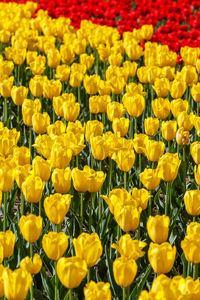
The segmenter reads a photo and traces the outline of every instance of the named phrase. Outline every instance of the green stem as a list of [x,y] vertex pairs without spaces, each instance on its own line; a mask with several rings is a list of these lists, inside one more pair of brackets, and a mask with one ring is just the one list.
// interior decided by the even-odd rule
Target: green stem
[[8,112],[7,103],[7,98],[4,98],[4,125],[7,126],[7,116]]
[[135,129],[135,134],[137,134],[137,119],[136,117],[134,121]]
[[168,152],[170,152],[170,141],[168,139]]
[[187,276],[190,276],[190,262],[188,262],[187,271]]
[[78,169],[79,165],[79,158],[77,154],[76,156],[76,166]]
[[196,216],[193,216],[193,222],[196,222]]
[[61,232],[61,222],[60,224],[56,224],[56,230],[58,233]]
[[17,66],[17,82],[19,86],[20,84],[20,67],[22,66],[18,65]]
[[150,198],[148,204],[148,216],[151,216],[152,210],[152,198]]
[[77,93],[78,91],[78,101],[80,105],[81,103],[81,95],[80,97],[81,93],[81,87],[80,86],[76,89],[78,89]]
[[91,233],[92,219],[92,209],[94,206],[95,197],[95,193],[91,193],[90,205],[89,220],[89,233]]
[[4,212],[3,227],[3,231],[5,232],[7,228],[7,206],[8,196],[8,192],[4,192],[3,196],[4,194]]
[[21,193],[21,216],[24,215],[24,196],[22,192]]
[[167,217],[168,213],[169,199],[169,182],[167,182],[166,192],[165,205],[165,214]]
[[111,158],[109,158],[109,179],[108,192],[112,189],[112,176],[113,166],[113,162]]
[[124,172],[124,189],[128,190],[127,189],[127,172]]
[[183,146],[183,155],[184,169],[184,193],[186,190],[186,159],[185,146]]
[[195,281],[198,277],[198,270],[199,264],[193,264],[193,278]]
[[80,233],[84,232],[83,231],[83,193],[81,192],[80,207],[80,212],[81,220]]
[[[33,290],[33,283],[30,288],[30,300],[33,300],[34,293]],[[33,245],[34,244],[30,243],[30,258],[33,259]]]
[[20,130],[20,107],[18,104],[17,109],[17,129]]
[[129,285],[126,289],[126,299],[129,300],[130,294],[130,287]]
[[52,120],[54,124],[56,120],[56,116],[54,108],[53,110],[53,117]]
[[29,146],[31,157],[32,155],[32,138],[33,132],[32,131],[32,127],[30,127],[29,130]]
[[[103,202],[102,204],[103,200],[103,199],[99,197],[98,204],[98,218],[100,221],[102,214],[102,210]],[[99,171],[102,171],[102,162],[100,159],[99,164]],[[101,193],[101,188],[99,191],[99,196]]]
[[31,203],[31,214],[33,214],[33,203]]
[[54,261],[55,275],[55,292],[54,299],[57,300],[58,298],[58,276],[56,270],[57,263],[58,262]]
[[126,300],[126,288],[123,288],[123,300]]
[[69,300],[72,300],[72,289],[69,289]]
[[133,119],[134,118],[130,117],[130,131],[129,138],[132,139],[133,137]]
[[199,101],[197,104],[197,116],[199,116]]
[[90,268],[88,268],[87,277],[87,282],[90,282],[91,272]]
[[[140,174],[142,171],[142,157],[140,152],[139,154],[139,168]],[[142,186],[142,184],[140,180],[139,182],[139,188],[143,187]]]

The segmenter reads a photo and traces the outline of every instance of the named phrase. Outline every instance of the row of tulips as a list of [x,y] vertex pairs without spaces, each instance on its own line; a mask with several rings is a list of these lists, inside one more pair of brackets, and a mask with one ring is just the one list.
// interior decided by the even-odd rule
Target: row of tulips
[[[130,32],[124,32],[122,40],[117,29],[96,25],[90,21],[82,21],[80,29],[75,30],[68,18],[51,19],[44,10],[39,10],[35,18],[31,18],[36,9],[36,4],[28,1],[25,5],[1,4],[3,21],[0,35],[1,45],[0,68],[0,86],[2,117],[0,125],[0,186],[2,202],[2,212],[0,225],[1,295],[9,299],[71,299],[75,297],[89,299],[156,299],[199,298],[198,265],[200,261],[198,240],[200,205],[200,170],[199,113],[200,91],[198,79],[200,71],[199,48],[183,47],[180,52],[185,65],[176,65],[177,55],[164,46],[149,42],[153,34],[153,25],[145,25]],[[170,273],[171,276],[178,275],[172,279],[161,275],[153,281],[154,275]],[[166,294],[166,285],[171,285],[170,294]],[[181,286],[175,293],[174,282]],[[151,292],[140,292],[147,287]],[[139,45],[145,41],[145,49]]]

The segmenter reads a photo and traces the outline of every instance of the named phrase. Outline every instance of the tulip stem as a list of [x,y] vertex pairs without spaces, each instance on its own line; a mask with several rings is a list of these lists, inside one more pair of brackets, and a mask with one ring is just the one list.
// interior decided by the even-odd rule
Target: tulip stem
[[81,87],[80,86],[77,88],[78,92],[77,90],[78,94],[78,101],[81,106],[81,98],[80,100],[81,96],[80,98],[81,92]]
[[56,224],[56,230],[58,233],[61,232],[61,222],[60,224]]
[[129,285],[126,289],[126,293],[128,293],[126,295],[126,299],[129,300],[130,294],[130,287]]
[[187,272],[187,276],[190,276],[190,262],[188,260]]
[[21,193],[21,216],[24,215],[24,196],[22,192]]
[[111,158],[109,158],[109,179],[108,192],[112,189],[111,185],[112,181],[112,176],[113,162]]
[[39,204],[39,216],[41,216],[42,208],[42,199],[40,199]]
[[87,282],[90,282],[91,272],[90,268],[88,268],[87,277]]
[[133,119],[134,118],[130,117],[130,131],[129,138],[132,139],[133,137]]
[[186,159],[185,146],[183,146],[183,155],[184,169],[184,193],[186,190]]
[[57,263],[58,262],[54,261],[55,275],[55,295],[54,299],[57,300],[58,298],[58,278],[56,270]]
[[29,130],[29,144],[30,154],[32,157],[32,152],[31,154],[32,150],[32,127],[30,127]]
[[[34,244],[30,243],[30,257],[32,261],[33,255],[33,245]],[[33,283],[30,288],[30,300],[33,300],[33,294],[34,296],[33,291]]]
[[[140,152],[139,154],[139,168],[140,174],[142,171],[142,157]],[[141,188],[142,184],[141,185],[141,181],[139,181],[139,188]]]
[[3,228],[4,233],[5,232],[7,228],[7,204],[8,196],[8,192],[4,192],[3,196],[4,194],[4,213]]
[[4,98],[4,125],[7,126],[7,98]]
[[193,222],[196,222],[196,216],[193,216]]
[[94,206],[95,197],[95,193],[91,193],[90,205],[89,218],[89,233],[91,233],[92,218],[92,209]]
[[200,105],[198,101],[197,106],[197,116],[199,116],[199,105]]
[[193,264],[193,278],[195,281],[198,277],[198,269],[199,265],[197,264]]
[[80,201],[80,212],[81,220],[80,233],[84,232],[83,231],[83,194],[81,191],[81,195],[79,196],[81,196]]
[[127,189],[127,172],[124,172],[124,189],[128,190]]
[[72,289],[69,289],[69,300],[72,300]]
[[165,206],[165,214],[167,217],[168,213],[169,199],[169,182],[167,182],[166,191]]
[[20,107],[18,104],[17,109],[17,129],[20,130]]
[[126,289],[127,288],[123,287],[123,300],[126,300]]
[[134,121],[136,122],[134,122],[135,128],[135,134],[137,134],[137,119],[136,117]]
[[151,216],[152,208],[152,198],[150,197],[148,204],[148,216]]
[[170,152],[170,140],[168,140],[168,152]]
[[33,214],[33,203],[31,203],[31,214]]

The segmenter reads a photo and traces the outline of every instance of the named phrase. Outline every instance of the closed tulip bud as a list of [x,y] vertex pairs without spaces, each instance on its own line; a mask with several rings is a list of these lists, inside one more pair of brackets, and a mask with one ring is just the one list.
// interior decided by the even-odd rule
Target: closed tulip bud
[[86,126],[86,131],[85,133],[86,139],[90,144],[90,139],[96,136],[101,136],[103,132],[104,127],[103,123],[97,120],[93,120],[91,121],[87,121]]
[[69,167],[65,169],[57,169],[57,168],[53,171],[51,179],[55,189],[57,193],[65,194],[66,193],[70,190],[71,184],[71,170]]
[[100,240],[98,234],[94,232],[95,233],[90,234],[86,233],[79,234],[81,235],[77,236],[79,237],[72,240],[75,249],[76,255],[76,256],[86,261],[88,267],[92,267],[95,265],[102,254],[103,250],[103,248]]
[[128,118],[120,117],[122,118],[114,118],[112,122],[112,126],[113,132],[117,134],[119,132],[121,137],[126,136],[127,132],[128,134],[129,124],[130,122]]
[[42,76],[37,75],[35,76],[34,77],[30,79],[29,84],[29,88],[31,92],[34,97],[41,97],[43,93],[43,83],[44,81]]
[[31,146],[34,147],[37,149],[38,153],[45,157],[47,159],[49,159],[51,154],[51,149],[53,145],[53,140],[49,135],[46,134],[42,135],[38,135],[35,140],[35,143]]
[[91,69],[92,65],[93,66],[95,59],[93,55],[94,54],[88,55],[85,53],[84,53],[80,55],[80,64],[84,64],[85,65],[87,70]]
[[23,165],[30,164],[30,149],[26,147],[22,146],[20,147],[15,147],[13,151],[13,158],[17,166],[18,165]]
[[178,153],[166,153],[159,159],[157,168],[158,172],[158,176],[162,179],[167,182],[172,181],[177,177],[178,172],[181,161],[178,156]]
[[150,193],[145,189],[144,188],[140,189],[134,188],[132,190],[132,198],[135,202],[137,206],[138,207],[142,209],[143,210],[145,210],[147,207],[149,199],[152,197]]
[[100,136],[95,136],[97,137],[92,137],[90,140],[91,148],[93,157],[97,160],[103,160],[108,157],[108,149],[107,144],[104,137]]
[[41,178],[43,182],[44,181],[48,181],[50,177],[51,173],[51,168],[49,162],[42,158],[43,157],[37,156],[33,159],[32,164],[33,172],[34,176],[37,176]]
[[62,82],[64,82],[68,80],[69,79],[70,71],[70,67],[68,65],[64,64],[60,65],[59,64],[56,68],[56,72],[55,76],[57,80],[58,79]]
[[200,224],[196,222],[190,222],[187,227],[187,235],[199,234],[200,232]]
[[126,84],[125,78],[123,76],[119,76],[116,75],[112,76],[109,80],[109,82],[111,86],[112,92],[117,95],[121,94],[123,91]]
[[152,140],[148,140],[148,141],[145,146],[145,154],[147,157],[147,159],[153,162],[154,162],[158,161],[163,154],[165,150],[165,144],[163,142],[159,141]]
[[46,54],[47,54],[48,66],[51,68],[56,68],[60,63],[61,57],[60,53],[58,49],[49,49]]
[[11,190],[13,188],[14,184],[14,166],[12,162],[8,161],[4,160],[6,161],[1,160],[3,161],[0,161],[0,190],[3,192],[7,192]]
[[13,271],[7,268],[6,267],[3,274],[5,298],[10,299],[20,299],[24,300],[26,297],[29,289],[30,289],[32,282],[32,278],[31,274],[24,270],[20,268]]
[[198,79],[198,75],[196,71],[196,69],[195,67],[190,65],[186,65],[185,67],[184,65],[180,72],[177,72],[176,75],[176,79],[179,80],[183,80],[188,86],[192,86],[192,85],[197,83]]
[[90,112],[96,114],[101,113],[105,113],[107,110],[107,106],[111,101],[111,99],[109,95],[104,95],[102,96],[93,96],[89,98],[89,108]]
[[194,84],[191,89],[191,94],[195,102],[199,103],[200,101],[200,83],[195,84],[197,85]]
[[80,104],[76,102],[77,103],[75,103],[71,101],[67,101],[63,103],[63,107],[64,115],[65,120],[69,122],[69,121],[72,122],[76,121],[77,117],[78,118],[80,111]]
[[200,185],[200,165],[196,166],[198,165],[195,165],[194,170],[195,182],[196,180],[197,185]]
[[[126,287],[130,285],[133,281],[134,280],[137,273],[137,265],[134,259],[128,259],[125,257],[122,256],[118,258],[113,262],[113,271],[115,280],[117,284],[118,285],[125,288]],[[129,276],[126,275],[128,274]]]
[[175,121],[169,120],[171,121],[163,121],[161,125],[161,128],[162,136],[165,140],[170,141],[176,138],[177,128],[177,122]]
[[117,164],[120,170],[125,172],[129,172],[133,166],[133,165],[135,161],[135,155],[134,150],[130,149],[121,149],[114,153],[113,154],[111,158],[117,163]]
[[144,168],[146,169],[141,173],[139,175],[140,180],[145,187],[146,188],[151,191],[152,190],[154,190],[159,186],[160,182],[160,178],[158,177],[158,173],[157,169],[148,169]]
[[7,98],[11,96],[11,91],[13,84],[14,80],[14,76],[9,77],[8,79],[4,79],[4,80],[0,82],[0,91],[1,95],[5,98]]
[[168,238],[169,224],[170,220],[168,216],[164,215],[160,216],[161,215],[156,215],[155,217],[151,216],[148,218],[147,225],[147,231],[149,236],[154,243],[160,244],[166,242],[167,238]]
[[24,124],[27,126],[32,126],[32,117],[36,112],[40,112],[41,108],[41,103],[39,99],[35,99],[34,101],[29,99],[25,99],[22,105],[22,113]]
[[122,116],[125,112],[126,111],[123,105],[123,104],[114,101],[107,104],[107,114],[108,118],[111,122],[116,118],[121,118]]
[[183,250],[185,257],[187,261],[192,263],[195,264],[199,264],[200,262],[200,254],[199,250],[200,244],[200,239],[198,234],[193,234],[185,236],[184,240],[181,241],[181,247]]
[[92,95],[96,94],[98,91],[98,87],[100,80],[100,76],[95,74],[90,76],[86,75],[85,75],[83,83],[84,85],[85,91],[86,89],[87,94]]
[[46,67],[46,57],[41,55],[40,55],[36,57],[35,60],[30,62],[30,68],[32,72],[33,75],[41,75],[44,71]]
[[170,91],[172,98],[178,99],[176,98],[181,98],[185,92],[186,88],[186,84],[185,81],[180,81],[175,79],[172,83],[170,90]]
[[121,54],[122,53],[115,53],[111,54],[108,58],[108,61],[111,66],[118,66],[118,68],[121,64],[123,58]]
[[32,203],[36,203],[40,201],[41,200],[44,187],[44,183],[40,177],[32,175],[29,175],[22,184],[22,191],[24,195],[27,202]]
[[122,203],[117,204],[114,210],[114,216],[116,220],[116,221],[120,227],[124,232],[133,231],[137,229],[139,225],[140,221],[140,214],[142,209],[135,206],[130,202],[131,203],[127,203],[121,204]]
[[156,78],[155,82],[154,83],[153,89],[154,89],[158,97],[162,97],[163,98],[167,97],[168,94],[170,89],[170,83],[168,79],[166,78]]
[[42,219],[40,216],[36,216],[32,214],[25,216],[24,215],[20,218],[19,223],[20,230],[25,240],[31,243],[36,242],[39,238],[41,234],[42,226]]
[[125,103],[124,102],[125,107],[128,112],[128,114],[132,117],[138,118],[143,113],[145,106],[145,98],[140,94],[135,94],[137,95],[129,96],[127,97]]
[[159,122],[160,121],[156,118],[149,117],[145,119],[144,122],[145,133],[149,136],[151,136],[155,135],[160,126]]
[[193,127],[194,121],[194,117],[195,117],[193,113],[187,114],[187,112],[181,112],[177,117],[177,122],[179,127],[183,127],[185,129],[183,130],[190,131]]
[[12,256],[14,251],[15,242],[16,238],[14,233],[12,231],[8,230],[4,232],[0,232],[0,244],[2,245],[3,249],[3,258],[8,258]]
[[50,195],[50,196],[45,198],[44,202],[44,206],[45,212],[48,218],[51,222],[55,224],[59,224],[62,223],[69,209],[71,203],[71,199],[73,196],[69,194],[68,195],[64,195],[56,193],[57,194]]
[[161,98],[157,98],[152,101],[152,107],[154,115],[159,119],[165,120],[163,119],[165,119],[169,116],[170,110],[170,101],[167,99]]
[[98,88],[98,91],[100,95],[110,95],[112,90],[112,89],[111,85],[109,81],[100,80]]
[[137,44],[136,43],[132,44],[134,43],[131,44],[130,42],[130,46],[129,44],[125,49],[126,53],[130,59],[136,61],[134,60],[138,60],[142,55],[143,57],[143,48]]
[[145,242],[144,242],[137,240],[133,240],[130,235],[131,234],[126,234],[122,236],[121,236],[118,243],[120,245],[114,244],[112,244],[111,247],[115,249],[119,252],[122,257],[126,257],[128,259],[132,259],[136,260],[139,258],[144,256],[145,254],[145,252],[141,250],[147,245]]
[[74,39],[73,43],[73,47],[74,51],[77,55],[80,55],[86,52],[86,48],[88,43],[86,39],[84,38],[80,38],[82,39]]
[[3,297],[4,295],[4,272],[5,268],[1,263],[0,268],[0,297]]
[[51,150],[50,162],[52,167],[54,168],[65,169],[69,164],[71,160],[72,156],[72,150],[68,148],[64,148],[61,144],[54,143]]
[[123,67],[128,73],[128,77],[134,77],[136,73],[138,65],[136,62],[125,61],[124,63],[123,61]]
[[196,164],[200,164],[200,142],[193,142],[190,146],[190,153],[193,159]]
[[9,43],[10,38],[11,34],[10,31],[4,30],[4,29],[0,31],[0,39],[1,43]]
[[50,124],[50,117],[47,112],[41,113],[37,112],[33,114],[32,118],[32,122],[33,130],[38,134],[43,134],[47,132],[47,128]]
[[84,77],[84,74],[79,72],[71,72],[70,77],[70,82],[69,80],[70,86],[71,86],[75,88],[80,86],[82,81]]
[[111,300],[112,295],[111,294],[110,285],[108,282],[106,283],[99,281],[101,282],[95,283],[94,281],[90,281],[89,284],[88,282],[84,288],[84,292],[85,300],[94,300],[92,299],[101,300],[105,299],[107,300]]
[[53,80],[45,80],[43,84],[43,95],[46,99],[47,98],[53,99],[53,97],[56,97],[60,95],[62,89],[62,85],[60,81],[59,80],[55,80],[51,79]]
[[53,138],[56,138],[54,137],[59,136],[66,132],[66,124],[59,120],[54,123],[48,126],[47,131],[48,135]]
[[73,183],[75,190],[77,190],[79,192],[86,192],[88,189],[88,182],[87,178],[88,176],[87,171],[83,169],[84,170],[80,170],[77,168],[73,168],[72,173],[72,177]]
[[81,282],[85,277],[87,273],[87,265],[86,261],[79,258],[79,257],[74,256],[72,257],[67,257],[69,258],[63,257],[58,260],[58,261],[56,269],[58,276],[61,282],[66,288],[71,289],[78,287],[81,283]]
[[184,200],[185,206],[187,213],[193,216],[196,216],[200,214],[200,190],[189,190],[188,192],[187,190],[184,196]]
[[23,86],[18,86],[20,87],[14,86],[13,86],[11,90],[11,97],[15,105],[20,106],[23,104],[24,99],[26,99],[28,94],[28,88],[27,88]]
[[69,44],[65,45],[66,44],[62,45],[61,45],[60,49],[61,59],[64,64],[68,63],[72,63],[74,61],[75,55],[72,45],[67,45]]
[[16,167],[14,171],[14,179],[16,182],[19,188],[21,189],[22,184],[25,180],[30,174],[31,166],[30,164],[22,166],[20,165],[16,166]]
[[153,25],[143,25],[140,29],[140,34],[143,40],[151,40],[153,33]]
[[170,108],[171,106],[172,115],[173,113],[174,118],[177,118],[180,113],[184,112],[188,113],[187,112],[189,108],[189,105],[187,100],[178,99],[174,99],[176,100],[171,101]]
[[13,60],[16,65],[22,65],[24,62],[26,58],[26,49],[21,49],[13,48],[13,50],[14,50],[12,54]]
[[20,264],[20,268],[27,271],[28,273],[33,274],[38,274],[40,271],[42,267],[42,261],[39,255],[37,254],[38,253],[34,254],[33,258],[31,258],[27,256],[21,260]]
[[64,254],[66,250],[68,247],[68,242],[69,236],[68,236],[63,232],[58,232],[60,233],[54,232],[49,232],[48,234],[44,234],[42,241],[42,246],[45,252],[49,259],[56,261],[60,259]]
[[146,145],[146,144],[148,141],[148,136],[144,134],[134,134],[133,144],[134,148],[134,149],[136,152],[136,153],[140,154],[144,153]]
[[180,128],[179,128],[176,134],[176,141],[178,145],[187,145],[189,142],[189,131],[184,130],[184,128],[182,127]]
[[167,242],[165,242],[161,244],[160,245],[155,243],[150,243],[149,249],[148,252],[148,258],[151,265],[154,271],[158,274],[165,274],[171,271],[172,268],[174,264],[176,253],[176,248],[174,245],[173,247]]

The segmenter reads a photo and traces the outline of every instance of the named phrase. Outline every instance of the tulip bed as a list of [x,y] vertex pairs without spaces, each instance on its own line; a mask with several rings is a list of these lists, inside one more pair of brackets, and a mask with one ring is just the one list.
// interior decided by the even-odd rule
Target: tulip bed
[[[86,6],[79,0],[73,2],[73,9],[68,9],[69,1],[40,1],[39,5],[33,2],[21,4],[0,2],[1,21],[0,34],[0,107],[1,111],[0,132],[0,198],[1,206],[0,229],[0,298],[5,299],[53,299],[57,300],[78,299],[137,299],[141,300],[156,299],[200,299],[199,265],[200,261],[200,226],[199,222],[200,208],[200,118],[199,114],[200,92],[200,58],[199,38],[197,38],[200,1],[164,1],[158,16],[159,1],[135,1],[137,10],[133,10],[132,1],[106,1],[102,2],[88,1]],[[168,36],[176,22],[183,22],[177,32],[177,40]],[[165,3],[171,10],[167,15]],[[181,16],[176,10],[183,8]],[[154,41],[163,42],[169,46],[159,44]],[[108,15],[110,4],[113,8]],[[179,31],[188,33],[182,36]]]

